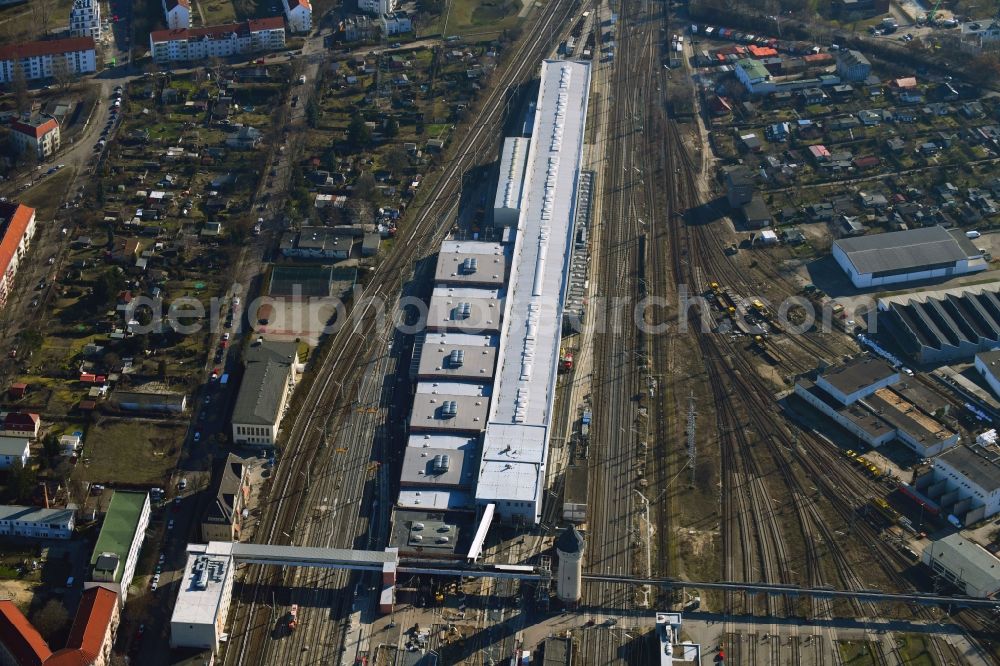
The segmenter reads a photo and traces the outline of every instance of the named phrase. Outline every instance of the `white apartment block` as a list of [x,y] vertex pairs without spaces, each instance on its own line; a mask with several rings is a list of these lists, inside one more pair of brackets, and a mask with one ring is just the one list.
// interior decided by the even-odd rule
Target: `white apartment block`
[[401,11],[399,12],[394,12],[381,15],[380,19],[382,24],[384,35],[389,36],[411,32],[413,29],[411,20],[407,13]]
[[52,118],[47,118],[27,122],[17,121],[11,124],[11,136],[14,142],[18,145],[20,150],[34,153],[39,161],[43,160],[54,154],[60,148],[61,134],[58,122]]
[[101,38],[101,25],[100,4],[98,0],[74,0],[70,16],[70,34],[75,37],[90,37],[96,40]]
[[25,79],[30,80],[53,77],[53,64],[61,59],[65,61],[66,71],[72,74],[92,73],[97,71],[95,40],[91,37],[72,37],[72,38],[16,44],[0,47],[0,83],[10,83],[14,78],[18,65],[22,69]]
[[168,62],[202,60],[213,57],[226,57],[239,54],[284,48],[285,42],[284,20],[280,17],[271,17],[238,23],[197,28],[154,31],[150,35],[150,52],[155,61],[161,63]]
[[363,12],[380,16],[392,12],[396,5],[395,0],[358,0],[358,10]]
[[30,538],[47,538],[68,539],[72,536],[75,523],[73,509],[48,509],[31,506],[24,506],[2,505],[0,509],[0,535]]
[[282,0],[286,17],[287,18],[289,30],[294,33],[306,33],[312,30],[312,8],[309,0]]
[[190,15],[191,9],[189,0],[162,0],[162,6],[167,24],[169,29],[182,29],[189,28],[191,24],[190,19]]

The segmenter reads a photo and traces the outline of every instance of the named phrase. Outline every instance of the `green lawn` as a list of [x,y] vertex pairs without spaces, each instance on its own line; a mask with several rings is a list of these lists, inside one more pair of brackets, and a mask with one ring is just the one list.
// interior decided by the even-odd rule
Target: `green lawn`
[[106,421],[102,424],[94,424],[89,427],[85,436],[83,454],[74,472],[75,479],[99,483],[117,483],[152,484],[165,482],[176,465],[186,430],[185,425],[172,425],[131,421]]
[[909,666],[935,666],[935,662],[930,653],[931,646],[929,642],[933,639],[914,634],[907,634],[901,635],[897,634],[896,637],[899,648],[899,653],[902,659],[902,664]]
[[197,9],[192,13],[194,17],[204,15],[205,25],[215,25],[236,22],[236,13],[233,3],[228,0],[198,0],[197,7],[201,11],[201,15]]
[[518,15],[522,7],[522,0],[450,0],[444,12],[430,23],[420,27],[420,34],[429,34],[438,32],[448,35],[470,34],[482,37],[497,35],[504,30],[518,26],[522,20]]

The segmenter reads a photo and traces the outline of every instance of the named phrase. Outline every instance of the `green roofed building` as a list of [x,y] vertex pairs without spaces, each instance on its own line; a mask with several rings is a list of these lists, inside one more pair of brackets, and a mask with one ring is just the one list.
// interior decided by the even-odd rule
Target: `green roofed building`
[[746,88],[752,94],[762,94],[774,91],[774,84],[770,73],[763,64],[758,60],[748,58],[737,61],[734,71],[737,78]]
[[107,510],[101,530],[90,561],[90,582],[114,586],[120,595],[121,603],[125,603],[128,588],[133,576],[150,517],[150,504],[147,492],[115,491]]

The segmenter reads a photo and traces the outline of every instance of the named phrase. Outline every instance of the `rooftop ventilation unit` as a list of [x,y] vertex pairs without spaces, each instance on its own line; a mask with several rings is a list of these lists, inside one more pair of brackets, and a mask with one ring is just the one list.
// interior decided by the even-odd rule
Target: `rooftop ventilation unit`
[[477,272],[478,268],[478,259],[473,257],[467,257],[461,262],[460,272],[465,275],[473,274]]
[[468,319],[471,315],[471,303],[465,302],[461,302],[453,311],[455,320],[461,320]]
[[455,349],[450,352],[447,360],[450,368],[458,368],[464,365],[465,354],[464,350]]
[[441,408],[441,413],[443,418],[454,418],[457,414],[457,402],[452,400],[444,401],[444,402]]
[[444,474],[450,470],[450,455],[444,454],[434,455],[432,462],[432,472],[435,474]]

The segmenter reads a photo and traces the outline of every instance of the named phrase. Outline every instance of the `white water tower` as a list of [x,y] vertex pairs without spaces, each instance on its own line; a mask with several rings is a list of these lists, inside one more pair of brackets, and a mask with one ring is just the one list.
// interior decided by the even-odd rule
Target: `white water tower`
[[573,605],[580,601],[582,590],[582,561],[585,549],[585,544],[583,536],[574,526],[569,526],[556,540],[555,544],[558,560],[557,597],[566,604]]

